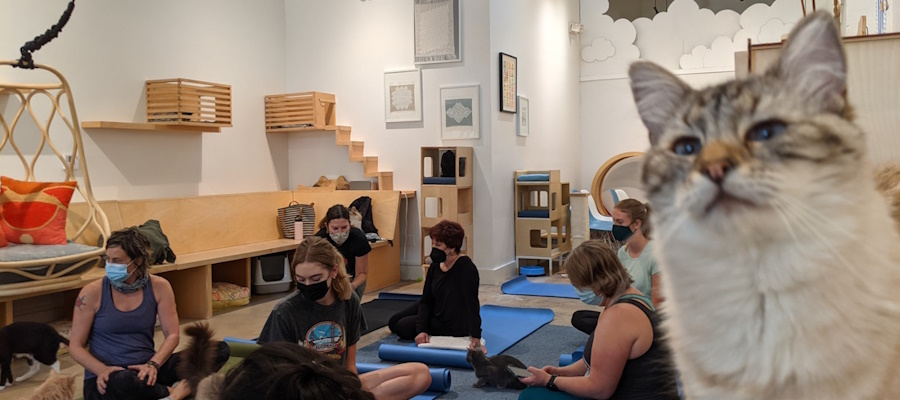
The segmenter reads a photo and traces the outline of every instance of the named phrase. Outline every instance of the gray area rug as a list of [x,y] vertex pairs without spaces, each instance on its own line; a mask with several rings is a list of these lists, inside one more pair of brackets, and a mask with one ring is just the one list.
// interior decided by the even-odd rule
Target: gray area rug
[[[566,353],[571,353],[580,346],[584,345],[589,336],[572,327],[551,325],[547,324],[502,353],[517,358],[527,365],[539,367],[546,365],[557,365],[561,354]],[[451,392],[439,396],[438,399],[473,399],[484,400],[507,399],[517,399],[520,391],[492,388],[483,388],[477,389],[472,387],[476,380],[473,370],[450,368],[451,374]],[[378,347],[382,344],[393,344],[408,345],[412,341],[401,341],[396,335],[392,334],[383,339],[357,351],[357,361],[363,363],[390,363],[381,361],[378,357]]]

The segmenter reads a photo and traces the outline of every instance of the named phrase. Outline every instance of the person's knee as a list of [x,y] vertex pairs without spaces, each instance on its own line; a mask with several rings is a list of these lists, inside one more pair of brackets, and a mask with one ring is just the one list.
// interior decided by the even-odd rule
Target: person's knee
[[422,363],[411,363],[410,367],[417,383],[419,383],[422,388],[428,388],[432,383],[432,377],[429,369],[427,365]]
[[231,350],[229,346],[226,342],[222,341],[217,343],[215,353],[216,354],[215,361],[217,365],[223,364],[230,358]]

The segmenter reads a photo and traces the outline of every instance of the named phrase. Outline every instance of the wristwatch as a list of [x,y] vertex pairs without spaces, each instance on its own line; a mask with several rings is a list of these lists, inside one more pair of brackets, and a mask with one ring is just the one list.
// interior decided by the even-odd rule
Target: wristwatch
[[560,389],[556,386],[554,382],[558,375],[553,374],[555,375],[551,375],[551,376],[547,384],[546,383],[546,388],[552,391],[560,391]]
[[148,365],[154,368],[158,371],[160,367],[160,365],[154,361],[152,360],[150,360],[146,362],[146,365]]

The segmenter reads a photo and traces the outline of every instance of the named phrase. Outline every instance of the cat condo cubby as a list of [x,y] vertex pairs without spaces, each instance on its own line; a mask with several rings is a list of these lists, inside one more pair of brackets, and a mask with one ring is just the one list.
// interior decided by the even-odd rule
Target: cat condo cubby
[[461,251],[471,257],[474,249],[472,241],[474,224],[473,213],[473,147],[463,147],[441,146],[439,147],[421,147],[421,189],[422,204],[421,208],[422,244],[422,264],[427,267],[425,258],[430,254],[432,244],[429,235],[430,229],[442,220],[456,221],[465,229],[466,236]]
[[82,127],[88,129],[105,129],[192,132],[221,132],[220,127],[232,127],[232,115],[231,86],[223,84],[181,78],[152,80],[145,81],[146,95],[146,123],[117,122],[107,121],[84,121]]
[[518,267],[548,262],[547,275],[553,275],[554,260],[561,265],[563,256],[571,250],[571,223],[569,202],[570,190],[569,182],[560,181],[560,170],[546,170],[542,171],[516,171],[514,175],[515,197],[515,216],[516,256]]
[[332,93],[310,92],[289,93],[265,96],[265,121],[267,133],[282,133],[323,130],[336,130],[335,97]]

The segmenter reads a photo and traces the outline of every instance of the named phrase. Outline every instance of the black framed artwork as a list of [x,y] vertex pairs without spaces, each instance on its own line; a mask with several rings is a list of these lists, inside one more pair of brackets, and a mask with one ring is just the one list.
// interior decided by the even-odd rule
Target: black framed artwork
[[500,112],[517,113],[517,58],[513,56],[501,52],[499,56],[500,66]]

